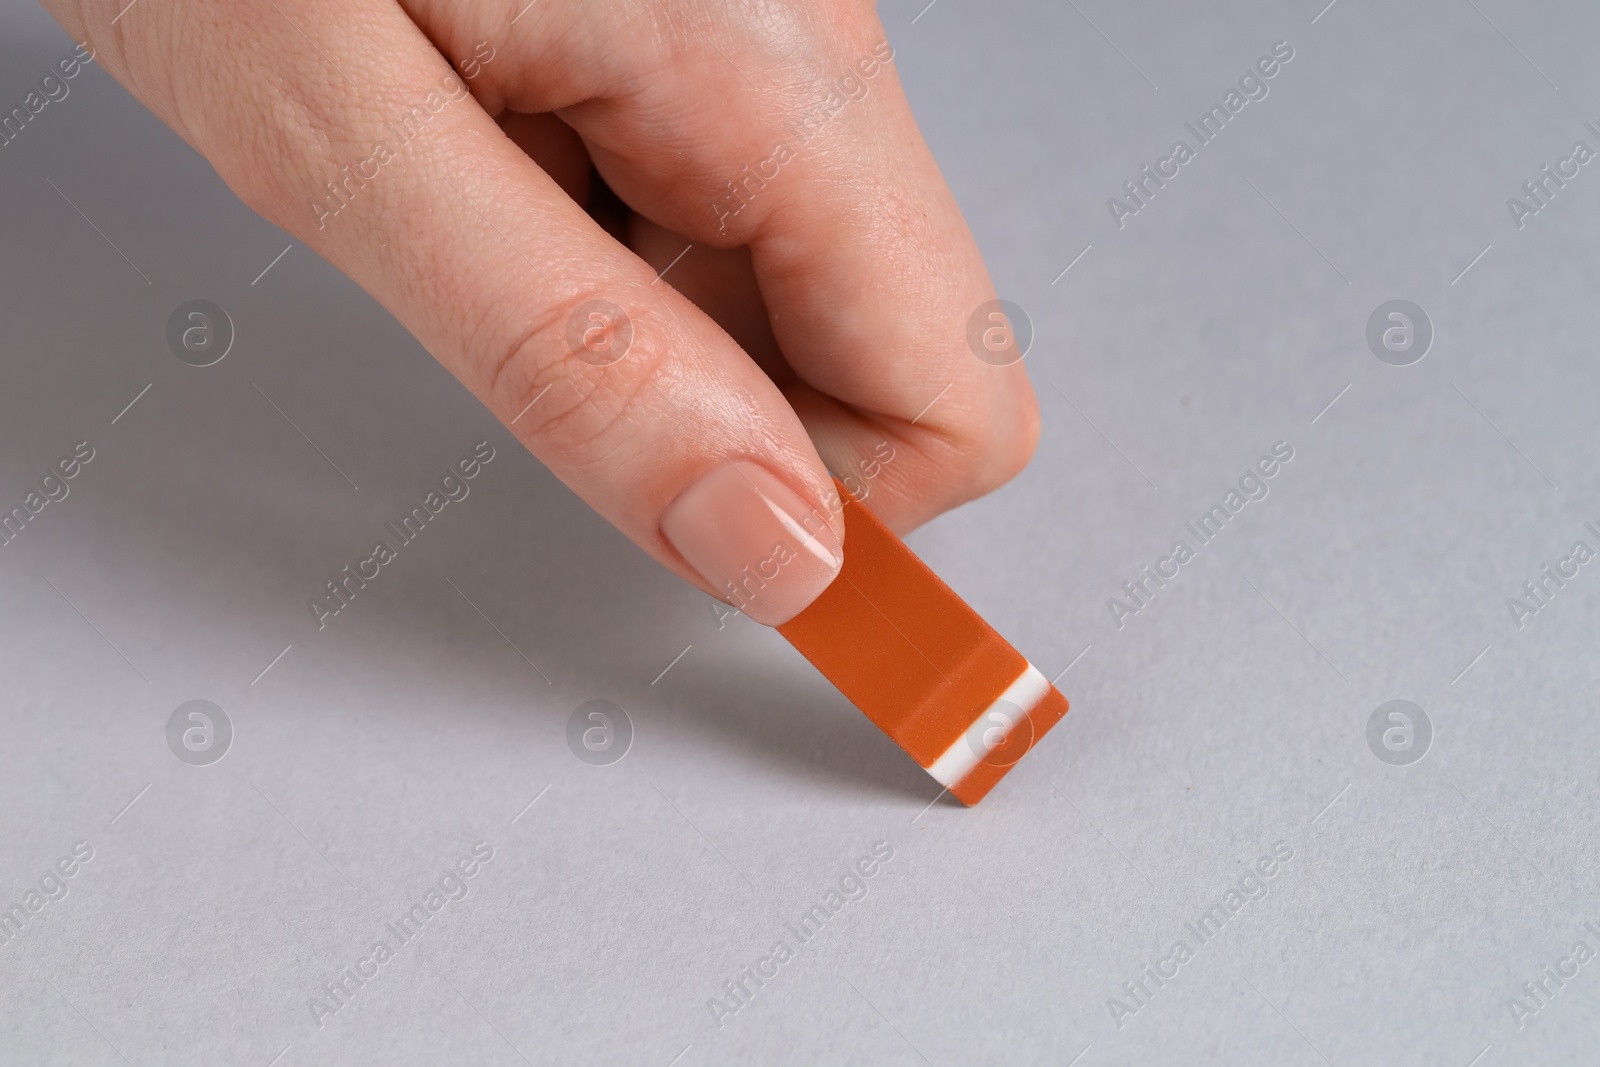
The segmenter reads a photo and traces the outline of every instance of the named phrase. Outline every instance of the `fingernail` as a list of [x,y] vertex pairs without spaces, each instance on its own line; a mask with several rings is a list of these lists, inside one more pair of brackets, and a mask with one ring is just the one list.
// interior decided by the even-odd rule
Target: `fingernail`
[[836,578],[843,561],[842,545],[822,511],[809,505],[772,472],[754,462],[735,460],[721,464],[681,493],[667,509],[661,521],[662,534],[684,558],[723,597],[757,622],[772,626],[783,625],[811,603]]

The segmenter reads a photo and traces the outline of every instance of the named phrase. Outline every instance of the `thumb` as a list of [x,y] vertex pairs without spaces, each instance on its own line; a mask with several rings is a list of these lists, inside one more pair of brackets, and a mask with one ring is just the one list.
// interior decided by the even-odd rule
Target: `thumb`
[[[109,54],[106,65],[202,152],[249,205],[317,250],[376,297],[554,473],[640,547],[679,574],[763,623],[780,625],[806,607],[833,579],[841,566],[843,526],[838,495],[804,428],[775,385],[719,327],[602,229],[501,131],[419,29],[388,0],[332,4],[277,0],[269,5],[184,7],[181,27],[171,5],[141,5],[112,27],[115,3],[82,4],[71,21]],[[253,42],[242,59],[233,42]]]

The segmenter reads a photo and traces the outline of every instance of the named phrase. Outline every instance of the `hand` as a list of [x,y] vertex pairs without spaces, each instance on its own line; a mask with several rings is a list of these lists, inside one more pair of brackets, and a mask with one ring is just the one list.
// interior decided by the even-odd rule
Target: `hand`
[[372,294],[574,491],[663,565],[769,625],[786,622],[834,578],[844,528],[829,469],[860,485],[878,516],[902,531],[1005,482],[1027,462],[1039,433],[1036,405],[1020,365],[996,366],[968,348],[968,319],[995,295],[973,240],[912,119],[879,20],[860,0],[783,0],[741,6],[674,0],[267,0],[204,4],[154,0],[45,0],[45,7],[116,77],[209,160],[244,202],[324,256]]

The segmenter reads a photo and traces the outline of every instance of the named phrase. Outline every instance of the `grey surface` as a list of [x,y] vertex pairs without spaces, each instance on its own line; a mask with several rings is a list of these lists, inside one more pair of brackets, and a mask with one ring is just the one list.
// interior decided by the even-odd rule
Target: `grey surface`
[[[936,787],[775,635],[740,620],[719,632],[706,598],[661,572],[539,467],[367,297],[299,245],[252,284],[289,240],[242,207],[193,154],[96,68],[0,154],[0,499],[9,503],[83,438],[97,458],[0,558],[0,900],[14,901],[78,840],[95,856],[0,954],[0,1062],[179,1064],[667,1063],[1553,1064],[1593,1060],[1600,962],[1590,962],[1519,1029],[1509,1001],[1596,927],[1597,563],[1518,629],[1506,601],[1600,519],[1595,437],[1600,165],[1590,165],[1519,231],[1505,201],[1600,119],[1594,8],[1576,2],[1304,3],[990,5],[895,0],[882,8],[914,106],[1006,295],[1030,312],[1045,431],[1036,461],[1016,483],[919,531],[913,547],[1050,676],[1074,703],[1065,722],[976,810],[935,803]],[[304,601],[480,439],[499,449],[470,494],[322,633]],[[1225,132],[1119,231],[1104,204],[1280,38],[1297,55]],[[1296,458],[1146,609],[1117,628],[1105,603],[1279,439]],[[481,839],[495,857],[342,1011],[315,1027],[306,1002]],[[745,1008],[716,1027],[706,1002],[883,839],[895,857]],[[8,109],[70,44],[40,12],[12,5],[0,17],[0,100]],[[168,312],[196,296],[226,307],[239,339],[216,367],[183,366],[162,341]],[[1421,363],[1389,367],[1366,349],[1367,315],[1397,297],[1426,308],[1437,336]],[[591,698],[626,708],[637,734],[622,762],[593,768],[567,750],[567,716]],[[220,763],[186,766],[166,746],[168,715],[192,698],[224,707],[236,734]],[[1418,703],[1435,729],[1425,759],[1392,767],[1367,748],[1368,716],[1394,698]],[[1278,841],[1294,858],[1206,945],[1185,930]],[[1118,1027],[1107,1002],[1182,937],[1194,958]]]

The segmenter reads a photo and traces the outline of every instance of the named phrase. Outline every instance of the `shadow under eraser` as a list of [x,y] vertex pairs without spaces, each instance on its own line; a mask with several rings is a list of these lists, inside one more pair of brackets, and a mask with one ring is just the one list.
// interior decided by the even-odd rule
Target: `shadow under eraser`
[[842,485],[838,485],[845,520],[844,561],[840,573],[815,602],[778,629],[821,673],[947,790],[965,805],[976,804],[1068,711],[1068,702],[1032,664],[1013,648]]

